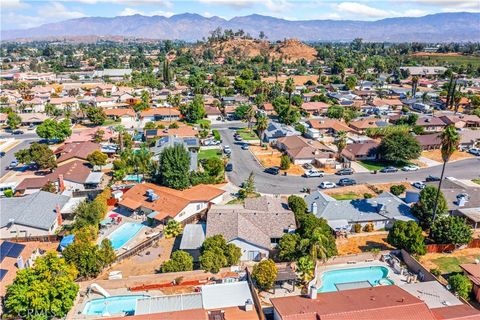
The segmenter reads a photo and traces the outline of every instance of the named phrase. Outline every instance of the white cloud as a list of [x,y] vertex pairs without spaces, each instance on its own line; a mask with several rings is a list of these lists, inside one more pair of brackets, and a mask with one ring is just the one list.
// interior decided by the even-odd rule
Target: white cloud
[[424,16],[428,14],[428,12],[420,9],[408,9],[410,10],[406,10],[402,15],[402,16],[413,17],[419,17]]
[[157,16],[155,15],[169,17],[175,14],[172,12],[165,11],[159,10],[146,12],[141,10],[126,7],[117,15],[122,16],[129,16],[139,14],[145,16]]
[[2,0],[1,5],[2,10],[9,9],[23,9],[29,7],[29,5],[19,0]]
[[[61,20],[71,19],[83,17],[86,15],[79,11],[73,11],[63,5],[59,2],[52,2],[40,7],[37,12],[37,16],[47,18],[55,18]],[[45,20],[51,20],[47,19]]]
[[134,6],[151,5],[160,6],[164,7],[169,8],[173,7],[173,4],[171,0],[62,0],[60,1],[70,2],[74,1],[86,4],[109,3],[121,5]]
[[475,9],[480,10],[480,2],[477,0],[414,0],[415,3],[435,6],[439,6],[445,8],[456,8],[471,9]]
[[387,11],[356,2],[343,2],[335,6],[337,10],[365,17],[376,18],[382,18],[387,17],[391,15],[391,13]]
[[232,7],[237,8],[244,8],[249,7],[257,3],[261,1],[257,0],[199,0],[200,3],[215,5],[219,5]]
[[292,8],[292,4],[289,1],[285,0],[267,0],[263,2],[263,3],[267,9],[268,9],[273,12],[282,12],[287,11],[287,10]]

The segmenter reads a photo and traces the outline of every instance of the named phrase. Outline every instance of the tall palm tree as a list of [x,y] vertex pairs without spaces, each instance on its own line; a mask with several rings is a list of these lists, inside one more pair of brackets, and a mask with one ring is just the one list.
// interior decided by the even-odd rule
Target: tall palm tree
[[432,224],[434,223],[436,215],[437,208],[439,197],[441,191],[441,187],[444,175],[445,167],[451,156],[457,149],[460,139],[457,131],[453,124],[447,126],[444,130],[441,135],[441,151],[443,163],[440,179],[435,202],[433,210]]
[[342,151],[343,151],[347,144],[347,134],[345,131],[341,130],[337,132],[337,138],[335,141],[335,145],[336,145],[338,150],[337,155],[338,159],[340,159]]
[[412,98],[415,98],[416,93],[419,80],[419,77],[417,76],[413,76],[411,81],[412,83]]
[[293,78],[288,78],[285,83],[284,90],[288,93],[289,105],[291,105],[292,92],[293,93],[295,89],[295,86]]
[[248,125],[248,129],[250,130],[252,129],[253,119],[255,118],[256,112],[255,107],[254,109],[253,105],[250,105],[246,111],[245,116],[246,121],[247,119]]
[[263,134],[268,127],[268,117],[261,113],[260,112],[257,116],[256,120],[257,122],[257,130],[260,140],[260,146],[262,143],[262,138]]
[[324,262],[327,258],[327,249],[326,245],[328,241],[328,240],[327,236],[318,229],[315,229],[312,234],[311,240],[310,243],[310,254],[313,260],[316,261],[319,259]]

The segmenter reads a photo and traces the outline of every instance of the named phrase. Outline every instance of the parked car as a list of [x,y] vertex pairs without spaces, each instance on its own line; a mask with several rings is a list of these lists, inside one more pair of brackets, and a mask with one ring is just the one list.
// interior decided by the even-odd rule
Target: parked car
[[425,181],[430,182],[440,181],[440,178],[436,176],[435,176],[430,175],[426,177]]
[[394,173],[398,171],[398,169],[397,168],[392,166],[387,166],[389,167],[385,167],[380,170],[380,172],[385,173]]
[[233,171],[233,164],[231,163],[227,163],[227,165],[225,167],[225,171],[229,172]]
[[411,165],[404,166],[402,169],[404,171],[416,171],[420,169],[420,167],[416,165],[411,164]]
[[413,182],[411,185],[416,188],[420,189],[424,189],[426,186],[423,182],[419,181],[415,181],[417,182]]
[[232,153],[232,151],[229,145],[225,145],[223,148],[223,152],[228,155]]
[[308,170],[302,175],[307,178],[316,177],[323,177],[324,175],[324,171],[317,170],[311,169],[312,170]]
[[234,138],[235,141],[243,141],[243,139],[240,135],[236,135]]
[[313,166],[309,163],[305,163],[304,165],[303,163],[303,168],[307,170],[309,170],[313,169]]
[[478,148],[471,148],[467,151],[471,154],[476,156],[480,156],[480,149]]
[[322,189],[326,189],[335,188],[336,186],[336,184],[332,182],[326,181],[324,182],[322,182],[319,187]]
[[339,180],[338,185],[341,186],[347,186],[356,185],[356,180],[349,178],[343,178]]
[[241,146],[241,149],[246,150],[250,149],[249,148],[249,144],[245,143]]
[[20,135],[24,134],[24,131],[20,130],[16,130],[12,132],[12,135]]
[[264,172],[274,175],[278,175],[280,170],[280,168],[278,167],[269,167],[264,170]]
[[334,174],[339,175],[352,175],[354,173],[353,170],[354,169],[348,168],[344,168],[339,170]]
[[462,199],[466,200],[464,201],[469,201],[470,199],[470,198],[469,194],[465,193],[461,193],[456,196],[458,202],[459,201]]
[[11,162],[8,167],[9,169],[13,169],[17,167],[19,165],[19,161],[18,160],[15,160],[11,161]]

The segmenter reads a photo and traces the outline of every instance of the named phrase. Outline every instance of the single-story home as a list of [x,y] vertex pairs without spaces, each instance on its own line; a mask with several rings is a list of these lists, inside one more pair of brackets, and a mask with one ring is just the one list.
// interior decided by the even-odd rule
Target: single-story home
[[205,109],[207,119],[212,120],[218,120],[216,119],[222,116],[222,115],[221,111],[216,107],[215,106],[207,105],[206,104]]
[[459,147],[464,149],[476,147],[476,146],[480,145],[480,130],[462,129],[464,130],[459,131],[460,137]]
[[141,126],[145,126],[145,124],[149,122],[160,121],[175,121],[179,120],[181,115],[179,110],[177,108],[169,107],[163,107],[161,108],[151,108],[140,112],[140,116]]
[[379,143],[373,140],[366,140],[359,143],[355,143],[347,144],[343,150],[341,155],[347,159],[351,161],[364,160],[375,160],[377,157],[377,150]]
[[446,125],[444,121],[442,121],[442,119],[438,117],[428,116],[423,116],[425,117],[421,117],[416,121],[416,125],[419,126],[423,127],[424,131],[427,132],[439,132],[443,130],[443,129]]
[[367,199],[345,200],[337,200],[317,190],[306,196],[305,199],[307,206],[309,212],[319,218],[324,218],[332,229],[338,231],[343,230],[350,231],[356,223],[363,226],[369,223],[373,224],[375,230],[382,229],[387,229],[393,226],[393,223],[398,220],[407,221],[416,220],[410,213],[410,207],[399,198],[388,192],[385,192],[373,198]]
[[311,140],[304,138],[300,136],[287,136],[276,140],[276,145],[278,149],[286,153],[290,158],[294,164],[299,164],[312,163],[319,159],[335,159],[335,152],[330,148],[320,142],[315,140]]
[[475,298],[477,302],[480,302],[480,264],[476,263],[468,263],[466,264],[461,264],[460,267],[463,270],[465,275],[470,279],[473,284],[473,290]]
[[300,132],[296,130],[291,126],[272,121],[271,121],[263,134],[262,139],[262,141],[269,142],[274,142],[278,139],[283,137],[294,136],[300,136],[301,134]]
[[352,128],[356,131],[363,134],[367,129],[372,128],[386,127],[388,124],[386,121],[374,118],[367,118],[349,122],[349,126]]
[[38,125],[42,123],[50,117],[42,113],[20,113],[18,114],[20,117],[22,126],[23,125]]
[[198,131],[196,127],[190,126],[184,124],[178,123],[178,128],[168,128],[168,127],[164,129],[151,129],[145,130],[145,138],[148,139],[159,137],[171,136],[184,137],[182,138],[189,137],[193,137],[191,138],[198,136]]
[[117,108],[113,109],[105,109],[104,111],[107,117],[108,117],[115,120],[120,120],[120,124],[124,125],[125,127],[129,128],[133,127],[136,123],[136,115],[134,110],[129,108]]
[[320,115],[326,113],[327,109],[331,106],[329,104],[322,102],[306,102],[302,104],[301,109],[311,115]]
[[419,143],[422,148],[422,150],[431,150],[440,149],[441,145],[441,139],[439,134],[437,133],[432,133],[434,134],[419,135],[415,136],[416,139]]
[[320,131],[320,133],[327,134],[334,134],[338,132],[339,131],[352,132],[356,132],[353,128],[349,127],[346,123],[335,119],[323,119],[319,120],[315,119],[312,119],[307,121],[307,125],[308,123],[312,129],[313,128]]
[[88,156],[96,150],[100,151],[101,147],[100,144],[90,141],[85,141],[83,142],[78,142],[66,143],[55,150],[54,154],[57,158],[57,163],[58,165],[75,160],[79,160],[86,161]]

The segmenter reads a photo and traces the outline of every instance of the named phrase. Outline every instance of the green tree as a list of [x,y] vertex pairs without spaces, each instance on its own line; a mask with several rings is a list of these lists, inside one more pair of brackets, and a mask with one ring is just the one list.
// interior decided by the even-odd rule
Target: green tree
[[[80,277],[96,277],[100,272],[102,270],[103,264],[101,260],[98,256],[98,246],[89,241],[84,241],[76,239],[74,243],[70,244],[62,253],[67,263],[73,264],[77,269]],[[77,235],[76,238],[80,238]]]
[[144,130],[148,130],[155,129],[157,127],[155,122],[151,121],[147,122],[144,126]]
[[293,78],[288,78],[285,83],[284,90],[286,93],[287,91],[289,104],[290,106],[292,103],[292,94],[295,90],[295,86]]
[[257,132],[260,139],[260,146],[262,142],[262,138],[263,134],[268,127],[269,122],[268,118],[265,114],[261,113],[258,113],[256,118],[256,122]]
[[344,107],[340,106],[332,106],[327,109],[327,117],[333,119],[342,119],[344,114]]
[[278,249],[278,253],[280,261],[294,261],[298,256],[299,251],[298,248],[300,237],[298,234],[291,233],[287,233],[282,236],[279,242]]
[[282,155],[280,160],[281,160],[280,168],[283,170],[287,170],[289,169],[291,165],[291,161],[289,156],[287,155]]
[[104,268],[112,264],[116,259],[116,254],[112,244],[110,240],[106,238],[101,241],[101,242],[98,253],[99,259],[100,259],[102,263]]
[[202,165],[204,169],[210,176],[215,177],[219,177],[223,176],[224,170],[224,164],[222,160],[220,158],[216,157],[212,157],[205,160],[202,164]]
[[227,260],[227,264],[228,266],[237,265],[239,262],[242,255],[241,249],[231,242],[230,244],[227,244],[225,249],[224,250],[224,254]]
[[98,126],[104,124],[107,118],[107,117],[104,110],[100,107],[91,106],[86,109],[86,114],[91,123]]
[[187,105],[181,107],[180,110],[182,114],[185,118],[187,121],[192,123],[202,119],[206,116],[206,114],[202,95],[196,95],[193,100],[192,102],[191,102]]
[[347,145],[347,134],[345,131],[341,130],[337,132],[337,137],[334,143],[337,147],[337,156],[340,160],[342,151],[344,150]]
[[[419,220],[419,224],[424,230],[430,228],[432,224],[433,220],[433,209],[435,205],[437,192],[438,189],[434,186],[428,184],[420,193],[419,201],[413,205],[411,210],[413,215]],[[445,197],[441,191],[438,200],[437,211],[437,215],[445,215],[447,212],[447,203]]]
[[422,255],[426,253],[425,241],[425,237],[423,236],[423,232],[416,222],[412,221],[404,222],[406,221],[395,221],[394,225],[390,230],[387,238],[387,242],[392,245],[400,249],[404,249],[408,252],[412,254],[418,254]]
[[383,138],[378,148],[378,151],[382,158],[388,161],[397,162],[405,162],[412,159],[417,159],[420,155],[422,149],[418,141],[411,135],[398,132],[392,132]]
[[305,285],[307,284],[314,278],[315,264],[311,257],[307,255],[308,256],[301,256],[297,262],[297,273],[299,273],[301,282]]
[[270,259],[267,259],[260,262],[253,267],[252,277],[258,287],[262,290],[266,291],[272,288],[275,281],[277,277],[278,271],[274,261]]
[[166,261],[161,267],[161,273],[176,272],[189,271],[193,270],[193,258],[190,254],[186,252],[181,250],[176,250],[172,255],[171,259]]
[[217,235],[206,238],[202,245],[201,250],[200,262],[201,268],[205,270],[211,272],[216,273],[221,269],[219,268],[235,265],[240,261],[241,253],[241,249],[233,244],[228,244],[223,236],[224,235]]
[[405,192],[406,188],[404,185],[392,185],[390,188],[390,193],[391,193],[396,196],[398,196]]
[[464,218],[456,216],[442,216],[444,217],[439,217],[433,222],[430,235],[436,243],[447,244],[452,244],[457,245],[468,244],[472,240],[472,236],[473,232],[471,227],[465,222]]
[[181,225],[178,221],[172,219],[168,221],[168,222],[164,229],[165,238],[171,238],[176,237],[182,233],[183,231],[183,229]]
[[59,122],[55,121],[51,119],[47,119],[41,124],[36,128],[36,132],[40,137],[48,140],[52,140],[57,139],[61,141],[65,140],[67,138],[72,134],[72,130],[70,126],[71,125],[69,120],[65,119]]
[[255,182],[254,175],[253,171],[252,171],[249,176],[243,183],[239,193],[240,195],[240,197],[246,198],[251,196],[255,194]]
[[282,96],[276,98],[272,103],[272,104],[280,122],[285,124],[290,125],[297,123],[301,116],[299,111],[297,107],[290,105],[288,100]]
[[99,150],[96,150],[87,156],[87,161],[93,166],[97,166],[101,167],[107,164],[108,155],[104,153]]
[[9,128],[13,130],[18,128],[20,126],[21,122],[21,118],[18,114],[13,112],[9,112],[7,116],[7,120],[6,122],[9,127]]
[[[14,318],[20,318],[29,320],[38,319],[44,319],[56,317],[65,317],[74,304],[79,288],[74,281],[77,276],[77,271],[75,267],[67,264],[63,258],[59,258],[55,252],[49,252],[43,257],[37,258],[33,267],[23,269],[18,271],[12,285],[8,286],[5,301],[5,312],[7,316]],[[37,316],[43,314],[47,317]]]
[[57,162],[52,150],[46,145],[35,142],[36,143],[32,143],[28,149],[23,149],[15,153],[15,156],[18,161],[22,163],[28,164],[32,162],[36,164],[40,169],[48,169],[52,170],[57,167]]
[[350,90],[354,90],[357,83],[357,78],[354,76],[348,76],[345,81],[345,86]]
[[453,275],[448,278],[448,282],[454,292],[455,292],[460,296],[465,299],[468,299],[473,287],[472,283],[468,277],[462,274],[456,274],[454,275]]
[[159,163],[160,167],[159,174],[160,182],[165,186],[176,189],[185,189],[189,187],[189,178],[190,156],[185,147],[181,145],[176,145],[174,146],[165,148],[161,154]]
[[224,256],[222,252],[217,252],[217,250],[211,250],[209,251],[205,251],[200,257],[200,267],[204,270],[213,273],[218,273],[223,266],[227,264],[227,260],[225,256]]
[[301,215],[306,213],[307,209],[307,205],[304,199],[298,196],[292,195],[288,197],[288,205],[291,210],[295,213],[295,216]]

